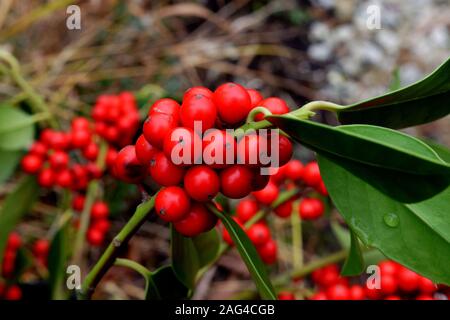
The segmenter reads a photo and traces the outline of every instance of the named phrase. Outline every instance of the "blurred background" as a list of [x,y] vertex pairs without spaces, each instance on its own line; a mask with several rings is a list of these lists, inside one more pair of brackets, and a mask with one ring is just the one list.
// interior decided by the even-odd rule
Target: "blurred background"
[[[81,1],[56,0],[52,1],[26,1],[0,0],[0,47],[13,53],[20,62],[24,76],[42,97],[59,120],[68,124],[75,114],[88,114],[98,95],[129,90],[137,95],[142,114],[146,113],[151,102],[161,97],[180,98],[187,88],[200,85],[213,89],[223,82],[231,81],[260,90],[264,96],[278,96],[286,100],[291,108],[296,108],[311,100],[327,100],[344,104],[371,97],[414,82],[433,70],[450,56],[450,6],[448,0],[370,1],[353,0],[271,1],[224,0],[198,1],[93,0]],[[220,299],[232,296],[249,285],[250,280],[244,265],[234,252],[221,258],[216,267],[204,277],[194,298]],[[155,223],[146,224],[130,244],[130,257],[153,269],[168,258],[168,227]],[[118,269],[110,273],[97,294],[101,297],[120,299],[142,297],[142,281],[129,271]],[[116,216],[112,232],[116,233],[130,214],[129,209],[139,202],[139,193],[130,186],[110,196]],[[406,130],[410,134],[429,138],[450,147],[450,117],[432,123]],[[0,103],[19,103],[26,98],[10,79],[3,76],[0,80]],[[79,5],[81,16],[81,30],[69,30],[66,25],[68,5]],[[26,222],[17,228],[44,235],[42,218],[31,218]],[[370,5],[379,6],[380,29],[369,29],[367,25]],[[0,186],[1,197],[10,191],[16,181],[12,178]],[[308,161],[313,155],[300,146],[296,151],[298,158]],[[317,120],[336,125],[333,115],[317,114]],[[290,252],[280,247],[281,262]],[[101,251],[93,251],[91,257],[94,262]],[[46,212],[46,205],[41,203],[40,211]],[[310,244],[305,243],[306,255]]]

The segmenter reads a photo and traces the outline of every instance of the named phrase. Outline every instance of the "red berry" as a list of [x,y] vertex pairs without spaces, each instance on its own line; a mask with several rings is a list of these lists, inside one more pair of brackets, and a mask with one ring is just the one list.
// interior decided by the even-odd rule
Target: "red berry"
[[120,133],[117,127],[112,125],[107,127],[106,128],[104,138],[110,142],[115,143],[120,137]]
[[109,208],[108,204],[102,201],[97,201],[92,205],[91,212],[91,218],[95,220],[100,220],[105,219],[108,217],[109,213]]
[[46,239],[39,239],[34,243],[33,248],[33,254],[37,257],[46,258],[49,252],[50,248],[50,242]]
[[47,154],[48,149],[46,145],[44,143],[37,141],[33,143],[29,151],[29,154],[32,154],[37,156],[41,158],[45,158]]
[[302,163],[298,160],[290,160],[283,168],[283,172],[286,177],[287,178],[293,181],[297,181],[303,177],[304,167]]
[[361,286],[357,285],[352,285],[349,290],[350,292],[350,300],[364,300],[365,298],[365,291]]
[[192,237],[204,232],[211,230],[215,226],[217,222],[217,217],[206,208],[203,204],[199,203],[193,203],[190,208],[186,216],[182,220],[174,222],[173,225],[176,230],[183,235],[187,237]]
[[15,251],[19,249],[22,244],[21,236],[17,233],[15,232],[13,232],[9,234],[7,242],[7,250]]
[[282,291],[283,292],[279,292],[277,297],[279,301],[280,300],[295,300],[295,296],[292,292]]
[[12,285],[7,289],[4,295],[4,298],[7,300],[13,301],[20,300],[22,297],[22,291],[20,287],[16,285]]
[[147,167],[140,163],[136,156],[135,147],[130,145],[125,147],[117,154],[114,165],[114,173],[116,177],[126,182],[131,183],[138,183],[145,178],[146,174]]
[[268,184],[270,180],[270,176],[267,174],[262,174],[259,169],[257,169],[253,171],[254,176],[252,182],[252,191],[259,191],[265,188]]
[[377,300],[381,299],[382,295],[382,293],[380,289],[374,288],[365,287],[365,294],[368,299],[373,300]]
[[200,138],[191,128],[178,127],[171,130],[167,135],[164,141],[163,150],[165,154],[174,164],[179,165],[192,165],[195,163],[200,163],[202,143]]
[[255,246],[259,246],[264,244],[265,243],[270,240],[271,236],[270,231],[266,224],[262,223],[263,222],[258,222],[253,225],[247,230],[247,234],[249,238]]
[[328,192],[325,185],[323,181],[321,180],[319,184],[316,186],[316,190],[321,194],[325,196],[328,196]]
[[69,162],[69,158],[68,154],[64,151],[57,150],[52,154],[50,155],[49,160],[51,168],[57,171],[66,168]]
[[72,130],[76,131],[78,130],[82,130],[89,131],[90,129],[90,123],[88,119],[83,117],[77,117],[72,120],[71,125]]
[[69,135],[62,132],[53,132],[50,139],[49,144],[49,145],[52,149],[59,150],[64,150],[68,148],[71,142],[71,139]]
[[46,168],[41,171],[40,170],[38,177],[38,182],[41,187],[49,188],[53,186],[55,182],[55,175],[52,169],[48,168]]
[[436,285],[430,280],[422,276],[420,276],[419,281],[419,289],[422,293],[426,294],[430,294],[436,291],[437,289]]
[[394,276],[388,275],[381,275],[380,283],[381,285],[381,290],[384,295],[389,295],[395,293],[397,290],[398,285],[397,280]]
[[148,117],[143,126],[143,133],[147,141],[153,146],[159,149],[163,148],[164,139],[171,130],[178,126],[178,122],[173,116],[165,114],[159,113],[155,113]]
[[[185,100],[184,100],[181,106],[181,121],[183,126],[194,130],[198,132],[203,132],[209,129],[214,127],[217,115],[217,110],[214,104],[211,99],[201,94],[198,94],[190,96]],[[195,127],[195,125],[199,126],[201,123],[201,127]]]
[[145,139],[144,135],[140,135],[136,142],[135,147],[136,156],[140,163],[144,165],[149,165],[153,156],[159,151],[154,147]]
[[92,228],[95,229],[99,230],[100,232],[105,233],[110,229],[111,223],[106,219],[102,219],[94,221],[93,220]]
[[248,114],[252,108],[251,100],[250,96],[245,88],[238,84],[234,83],[225,83],[216,89],[213,95],[213,101],[217,108],[218,114],[221,120],[228,124],[233,125],[239,124],[240,122],[244,121]]
[[233,199],[239,199],[244,197],[248,195],[253,189],[252,182],[254,175],[250,168],[242,165],[234,165],[221,171],[220,176],[221,192],[227,197]]
[[259,202],[263,204],[268,205],[272,204],[278,197],[279,193],[279,188],[274,182],[270,181],[269,182],[266,186],[266,187],[259,191],[257,191],[252,193],[253,195],[258,201]]
[[276,242],[272,239],[270,239],[256,249],[257,250],[263,262],[267,264],[272,264],[276,262],[277,256],[277,246]]
[[198,87],[193,87],[186,90],[183,96],[183,101],[188,99],[191,98],[191,97],[199,94],[211,99],[213,94],[212,91],[205,87],[197,86]]
[[252,199],[245,199],[241,201],[237,204],[236,210],[236,214],[239,220],[243,222],[244,223],[246,222],[254,216],[259,210],[259,206],[257,201]]
[[[277,134],[278,140],[278,159],[279,165],[277,166],[282,166],[286,164],[291,160],[293,153],[293,146],[290,140],[286,136],[279,134],[278,136]],[[270,149],[271,147],[272,149],[272,141],[271,139],[268,145]],[[271,148],[270,150],[271,156],[275,156],[272,154]],[[273,139],[272,135],[270,138]]]
[[77,211],[81,212],[83,210],[85,201],[85,196],[80,194],[74,197],[72,203],[72,208]]
[[318,292],[313,295],[313,296],[308,299],[310,300],[327,300],[327,295],[323,292]]
[[253,167],[259,167],[268,164],[269,159],[268,148],[268,143],[266,138],[254,133],[246,135],[240,139],[237,145],[237,155],[238,163],[247,165]]
[[310,186],[318,186],[321,181],[322,181],[320,173],[319,167],[316,161],[315,161],[308,163],[303,169],[303,175],[302,177],[306,184]]
[[73,177],[71,171],[68,169],[61,169],[56,175],[55,184],[63,188],[70,188],[72,185]]
[[393,261],[387,260],[380,262],[378,266],[379,266],[382,277],[383,275],[387,275],[396,276],[396,275],[399,270],[400,269],[398,264]]
[[151,107],[148,114],[150,116],[155,114],[158,113],[169,115],[173,117],[176,122],[176,123],[180,123],[180,105],[175,100],[168,98],[164,98],[156,101],[154,103]]
[[401,290],[405,291],[406,292],[412,292],[418,289],[419,287],[420,276],[416,273],[404,267],[403,267],[399,270],[398,275],[398,284]]
[[42,158],[34,154],[28,154],[23,157],[23,158],[21,162],[22,170],[27,173],[30,174],[34,174],[38,172],[42,167],[43,163]]
[[291,214],[293,210],[293,206],[294,200],[288,200],[286,201],[275,208],[274,211],[277,216],[283,218],[289,217]]
[[263,97],[260,92],[254,89],[246,89],[250,97],[252,109],[258,106],[260,106],[260,103],[263,99]]
[[328,299],[333,300],[349,300],[351,297],[349,289],[345,286],[341,284],[337,284],[328,288],[326,292]]
[[163,188],[157,195],[155,199],[155,209],[160,218],[167,222],[171,222],[178,221],[182,220],[188,213],[190,209],[190,200],[185,190],[179,187],[175,186],[168,186],[170,187]]
[[91,141],[91,134],[89,131],[85,130],[77,130],[72,132],[72,142],[71,140],[72,147],[82,149],[89,145]]
[[318,218],[323,215],[324,209],[324,205],[321,200],[314,198],[305,198],[301,200],[299,210],[300,215],[302,219],[307,220],[313,220]]
[[83,155],[87,160],[94,161],[96,160],[99,153],[99,148],[97,144],[93,142],[90,142],[83,150]]
[[152,179],[157,183],[162,186],[171,186],[180,184],[183,179],[185,173],[184,169],[180,167],[173,164],[169,158],[167,158],[163,152],[158,152],[153,158],[149,169]]
[[106,165],[110,168],[114,166],[116,158],[118,154],[117,150],[113,149],[114,148],[109,147],[107,151],[106,158],[105,163],[106,161]]
[[[289,112],[289,108],[284,100],[281,99],[276,97],[270,97],[260,101],[258,105],[264,107],[269,110],[272,114],[284,114]],[[264,114],[260,113],[256,115],[255,119],[256,121],[260,121],[264,119]]]
[[236,154],[237,148],[236,141],[234,138],[234,136],[224,130],[211,129],[204,133],[203,140],[203,162],[208,165],[214,168],[224,168],[231,164],[235,163]]
[[100,246],[103,244],[104,238],[104,234],[101,230],[94,228],[89,228],[87,232],[87,240],[89,244],[95,247]]
[[219,191],[220,187],[220,182],[219,177],[215,171],[207,166],[203,165],[198,165],[200,166],[195,166],[189,169],[184,177],[184,186],[187,192],[191,198],[197,201],[202,202],[210,201],[216,196]]

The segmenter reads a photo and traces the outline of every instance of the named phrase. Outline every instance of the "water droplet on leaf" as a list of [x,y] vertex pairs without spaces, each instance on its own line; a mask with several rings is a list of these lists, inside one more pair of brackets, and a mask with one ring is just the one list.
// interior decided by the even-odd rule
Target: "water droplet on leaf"
[[385,214],[383,218],[386,225],[393,228],[397,227],[399,224],[400,220],[397,214],[393,213],[387,213],[389,214]]

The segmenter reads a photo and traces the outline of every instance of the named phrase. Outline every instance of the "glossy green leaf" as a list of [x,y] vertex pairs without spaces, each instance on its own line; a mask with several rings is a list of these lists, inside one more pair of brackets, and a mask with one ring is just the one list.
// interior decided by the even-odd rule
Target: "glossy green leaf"
[[344,264],[342,268],[341,274],[345,276],[351,276],[358,275],[363,272],[364,268],[364,262],[363,255],[361,251],[360,244],[358,239],[354,232],[350,232],[351,245],[349,251],[349,255],[348,255]]
[[68,223],[66,222],[56,233],[51,242],[48,260],[49,281],[51,294],[52,299],[63,299],[67,298],[68,293],[65,289],[65,281],[66,271],[69,255]]
[[171,266],[164,266],[155,271],[152,275],[152,290],[147,290],[146,295],[146,300],[153,299],[176,300],[188,298],[189,289],[179,280]]
[[430,122],[445,116],[450,113],[450,58],[432,73],[423,79],[411,85],[377,97],[359,102],[348,106],[338,113],[338,119],[342,124],[359,123],[370,124],[393,128],[404,128]]
[[419,176],[371,166],[341,158],[323,152],[318,157],[321,173],[330,195],[337,208],[352,229],[365,245],[377,248],[386,256],[431,279],[436,282],[450,284],[450,274],[447,269],[450,264],[450,218],[449,214],[450,185],[449,180],[442,180],[446,187],[435,188],[435,180],[428,176]]
[[20,151],[14,151],[0,150],[0,183],[2,183],[11,177],[11,176],[14,172],[22,156],[22,152]]
[[267,300],[276,300],[276,295],[267,273],[266,267],[261,260],[254,246],[251,242],[246,234],[238,224],[229,216],[217,211],[215,211],[218,216],[230,235],[242,259],[246,265],[255,283],[261,298]]
[[289,116],[272,116],[266,118],[301,143],[319,153],[324,152],[371,165],[421,175],[450,175],[450,164],[446,163],[439,158],[433,150],[422,141],[397,131],[385,128],[365,125],[353,125],[334,127],[309,121],[296,119]]
[[450,163],[450,149],[449,149],[444,146],[432,141],[423,141],[428,145],[437,153],[440,158],[448,163]]
[[26,215],[33,205],[39,191],[37,182],[34,177],[28,175],[25,179],[21,180],[16,189],[5,198],[2,208],[0,210],[0,269],[2,264],[5,248],[9,233],[13,231],[16,225],[22,217]]
[[34,138],[34,125],[32,120],[31,122],[31,116],[19,109],[7,106],[0,106],[0,149],[7,150],[21,150],[30,146]]

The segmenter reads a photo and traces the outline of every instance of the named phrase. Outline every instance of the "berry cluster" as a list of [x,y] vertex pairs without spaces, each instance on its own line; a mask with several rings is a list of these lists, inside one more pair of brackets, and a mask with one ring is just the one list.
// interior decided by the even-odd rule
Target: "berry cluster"
[[[129,183],[142,183],[147,176],[164,188],[156,195],[155,208],[158,215],[165,221],[173,223],[175,229],[185,236],[193,236],[211,229],[217,220],[204,204],[210,201],[220,192],[228,198],[240,199],[255,191],[263,189],[268,183],[269,177],[261,174],[259,170],[263,165],[260,155],[268,152],[267,147],[272,136],[265,137],[256,131],[239,139],[224,129],[235,128],[244,123],[249,113],[254,107],[261,106],[276,114],[286,113],[290,110],[282,99],[274,98],[263,99],[259,92],[234,83],[227,83],[220,86],[213,92],[203,87],[194,87],[185,92],[181,106],[176,101],[167,98],[156,101],[151,107],[143,127],[143,134],[137,139],[136,144],[124,147],[117,156],[114,168],[115,176]],[[280,140],[278,153],[280,165],[285,164],[292,157],[292,145],[288,138],[279,135]],[[264,114],[257,114],[255,120],[263,120]]]
[[[108,219],[110,210],[108,204],[103,201],[97,201],[92,204],[90,215],[90,224],[86,236],[88,243],[93,246],[101,246],[103,243],[106,235],[110,228],[111,223]],[[83,209],[85,204],[85,195],[80,194],[73,198],[72,207],[75,211],[80,213]],[[76,219],[76,225],[80,222]]]
[[138,108],[134,96],[128,92],[123,92],[117,95],[103,95],[99,96],[92,110],[92,117],[95,122],[95,132],[111,144],[120,147],[127,145],[131,142],[139,126],[139,117]]
[[15,265],[18,250],[22,245],[22,239],[18,233],[13,232],[9,234],[6,247],[4,254],[2,268],[2,276],[5,278],[9,278],[13,276]]
[[[360,283],[361,279],[352,279],[340,276],[340,271],[338,265],[333,264],[314,271],[311,275],[311,280],[318,290],[314,295],[310,297],[310,300],[407,300],[431,300],[436,299],[432,296],[438,291],[438,287],[430,280],[418,274],[395,262],[386,259],[378,264],[380,272],[380,284],[379,288],[374,288]],[[294,293],[287,291],[279,292],[278,298],[281,300],[295,300]]]

